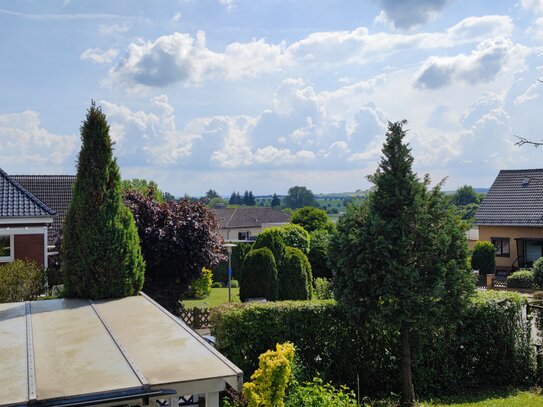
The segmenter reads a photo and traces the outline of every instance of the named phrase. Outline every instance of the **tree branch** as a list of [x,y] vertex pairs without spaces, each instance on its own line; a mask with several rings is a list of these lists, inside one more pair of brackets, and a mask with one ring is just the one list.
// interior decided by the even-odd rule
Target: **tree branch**
[[514,137],[515,137],[519,140],[514,144],[517,146],[521,146],[527,144],[532,145],[535,147],[543,146],[543,141],[534,141],[521,137],[515,135]]

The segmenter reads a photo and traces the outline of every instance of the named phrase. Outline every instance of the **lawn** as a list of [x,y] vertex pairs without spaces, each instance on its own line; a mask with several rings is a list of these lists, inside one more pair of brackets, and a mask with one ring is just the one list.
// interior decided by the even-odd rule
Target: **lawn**
[[421,402],[418,407],[543,407],[543,397],[540,392],[521,391],[517,390],[509,391],[496,391],[491,393],[487,393],[468,395],[455,396],[441,399],[441,400]]
[[[228,302],[228,288],[212,288],[209,296],[203,299],[185,300],[181,301],[186,308],[191,308],[195,307],[202,308],[210,308]],[[232,302],[239,302],[239,288],[232,288]]]

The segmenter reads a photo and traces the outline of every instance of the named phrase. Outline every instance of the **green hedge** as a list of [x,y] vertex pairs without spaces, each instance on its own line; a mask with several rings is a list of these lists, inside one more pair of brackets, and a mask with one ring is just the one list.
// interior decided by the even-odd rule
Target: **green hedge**
[[311,299],[313,288],[313,279],[311,270],[311,266],[307,257],[300,249],[293,247],[286,247],[286,259],[282,268],[278,270],[279,299],[284,300],[306,300]]
[[512,288],[524,288],[531,289],[536,287],[534,276],[534,272],[530,270],[520,270],[513,273],[507,277],[507,287]]
[[477,241],[474,246],[474,247],[471,259],[471,266],[473,270],[479,270],[479,275],[493,274],[495,271],[495,255],[496,249],[492,243],[487,241]]
[[[212,310],[212,334],[216,336],[218,349],[243,370],[248,377],[256,368],[259,354],[287,340],[295,344],[299,358],[309,377],[320,374],[323,380],[356,388],[358,374],[362,394],[371,396],[388,395],[399,390],[399,335],[397,331],[383,329],[375,323],[356,328],[334,301],[291,301],[263,304],[230,304]],[[530,385],[534,383],[535,368],[533,351],[525,325],[519,324],[519,316],[524,299],[516,293],[493,292],[478,294],[457,321],[451,321],[449,326],[434,330],[417,332],[413,336],[413,368],[415,388],[419,395],[443,394],[467,387],[491,385]]]
[[16,260],[12,262],[0,264],[0,303],[26,301],[31,300],[35,300],[39,295],[44,293],[45,274],[45,270],[42,266],[31,260]]

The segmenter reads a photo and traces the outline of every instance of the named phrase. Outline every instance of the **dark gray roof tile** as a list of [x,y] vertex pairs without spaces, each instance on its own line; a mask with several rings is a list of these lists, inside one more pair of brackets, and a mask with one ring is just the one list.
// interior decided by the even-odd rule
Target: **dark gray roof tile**
[[543,169],[527,169],[523,170],[501,170],[477,211],[475,217],[476,224],[483,225],[526,226],[543,226]]
[[268,207],[260,207],[258,208],[217,208],[212,210],[216,217],[220,228],[223,229],[231,228],[254,227],[261,227],[262,224],[267,223],[286,223],[290,221],[290,214]]

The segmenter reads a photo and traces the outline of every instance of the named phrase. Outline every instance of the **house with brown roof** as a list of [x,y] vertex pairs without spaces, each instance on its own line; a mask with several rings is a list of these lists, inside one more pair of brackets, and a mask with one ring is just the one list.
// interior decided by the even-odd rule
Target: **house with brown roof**
[[257,207],[253,208],[216,208],[211,210],[216,216],[219,227],[219,232],[225,241],[247,241],[254,240],[259,233],[270,227],[283,225],[290,222],[290,214],[281,211],[270,207]]
[[49,227],[53,222],[56,212],[20,184],[0,169],[0,264],[20,259],[29,259],[48,267],[48,255],[47,248]]
[[477,211],[475,217],[475,222],[479,229],[479,240],[492,242],[496,249],[496,269],[508,271],[519,268],[531,267],[534,261],[543,255],[543,169],[526,169],[522,170],[501,170]]

